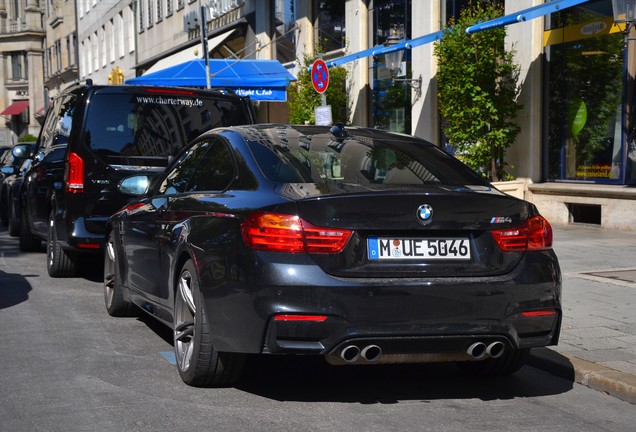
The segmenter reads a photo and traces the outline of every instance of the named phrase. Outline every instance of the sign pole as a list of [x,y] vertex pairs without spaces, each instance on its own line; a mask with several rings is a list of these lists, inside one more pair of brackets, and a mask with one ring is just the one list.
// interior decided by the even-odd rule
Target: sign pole
[[[326,87],[325,90],[321,94],[321,106],[325,107],[326,105],[327,107],[326,95]],[[318,57],[322,62],[323,55],[321,52]],[[327,74],[328,77],[328,72]],[[326,70],[328,71],[328,69]]]
[[209,53],[208,49],[207,26],[205,8],[202,4],[201,0],[199,0],[200,12],[200,23],[201,37],[202,47],[204,54],[206,74],[206,89],[211,89],[210,74]]

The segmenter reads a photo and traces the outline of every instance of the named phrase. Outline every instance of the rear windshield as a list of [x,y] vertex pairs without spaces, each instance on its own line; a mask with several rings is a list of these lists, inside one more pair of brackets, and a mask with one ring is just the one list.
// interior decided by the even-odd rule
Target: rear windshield
[[238,125],[250,123],[249,117],[243,104],[236,101],[217,98],[203,98],[199,96],[161,94],[155,95],[122,93],[112,94],[98,93],[92,97],[88,107],[87,116],[85,141],[90,149],[104,161],[112,165],[154,167],[162,167],[167,165],[169,155],[173,156],[189,142],[205,131],[216,127]]
[[375,139],[369,136],[348,138],[343,140],[334,139],[326,134],[310,136],[296,135],[288,132],[283,140],[249,140],[248,142],[256,160],[265,176],[274,182],[287,183],[322,183],[341,182],[346,184],[373,188],[383,185],[412,185],[435,184],[458,186],[473,185],[489,185],[485,180],[453,157],[424,141],[387,139]]

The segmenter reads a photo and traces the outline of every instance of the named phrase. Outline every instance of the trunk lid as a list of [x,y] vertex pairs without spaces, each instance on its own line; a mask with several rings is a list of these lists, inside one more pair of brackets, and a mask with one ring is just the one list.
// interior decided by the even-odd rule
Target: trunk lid
[[503,253],[488,231],[516,226],[533,214],[534,210],[530,204],[487,187],[458,187],[430,186],[425,188],[394,190],[382,192],[319,196],[297,201],[299,217],[317,226],[352,229],[354,233],[345,249],[339,255],[313,254],[313,258],[324,271],[334,276],[345,277],[442,277],[495,276],[512,271],[524,253]]

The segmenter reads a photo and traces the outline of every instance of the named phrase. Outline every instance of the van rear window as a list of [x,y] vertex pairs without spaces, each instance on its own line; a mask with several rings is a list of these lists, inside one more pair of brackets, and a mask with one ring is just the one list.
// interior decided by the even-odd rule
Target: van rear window
[[89,101],[84,140],[89,148],[104,162],[113,165],[152,167],[162,167],[167,165],[169,156],[174,156],[177,152],[200,134],[215,127],[229,126],[249,123],[249,118],[242,104],[229,100],[183,95],[151,95],[122,93],[114,94],[101,94]]

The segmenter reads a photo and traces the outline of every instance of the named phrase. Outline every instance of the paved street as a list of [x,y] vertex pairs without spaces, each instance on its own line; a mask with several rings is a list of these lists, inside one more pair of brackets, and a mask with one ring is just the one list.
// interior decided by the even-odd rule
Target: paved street
[[[566,377],[570,372],[576,372],[577,381],[636,404],[636,232],[606,230],[593,226],[578,226],[555,227],[554,247],[559,258],[563,274],[563,295],[564,315],[560,344],[550,348],[564,356],[553,365],[547,365],[549,370]],[[545,355],[544,350],[535,350],[535,354]]]
[[[329,367],[318,361],[298,359],[253,359],[249,373],[237,388],[217,389],[197,389],[183,385],[172,363],[171,332],[147,318],[116,319],[108,316],[104,310],[99,266],[84,264],[82,278],[54,279],[47,277],[43,253],[19,254],[16,241],[3,228],[0,232],[0,389],[0,431],[190,431],[195,430],[248,431],[484,431],[501,430],[632,431],[636,416],[636,405],[528,365],[511,378],[491,379],[464,377],[451,365]],[[636,247],[636,235],[608,232],[592,228],[557,229],[555,239],[565,272],[564,299],[566,306],[562,345],[557,348],[561,354],[575,355],[629,372],[634,363],[633,337],[636,318],[633,309],[634,284],[581,273],[634,269],[629,256]],[[623,301],[613,304],[607,299],[622,295]],[[604,352],[610,357],[595,357]]]

